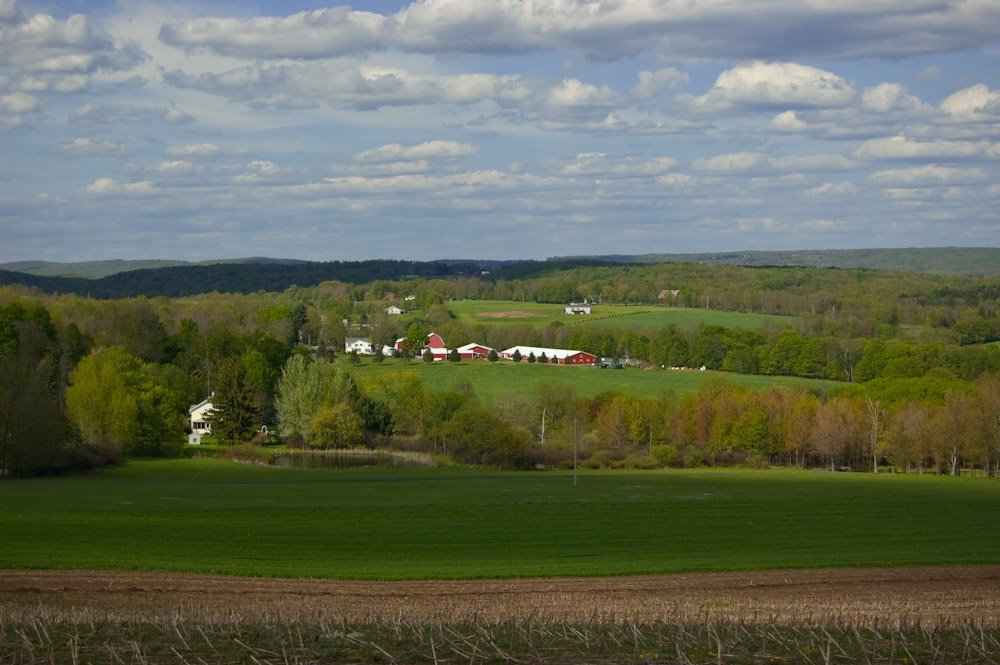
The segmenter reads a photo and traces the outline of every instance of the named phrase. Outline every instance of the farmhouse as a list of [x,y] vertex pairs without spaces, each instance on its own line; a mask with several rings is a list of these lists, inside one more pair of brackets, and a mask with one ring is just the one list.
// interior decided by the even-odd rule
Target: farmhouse
[[353,338],[349,337],[345,339],[345,352],[347,353],[356,352],[361,355],[374,355],[374,347],[371,340],[367,338]]
[[458,348],[457,350],[461,359],[465,360],[482,359],[487,358],[490,352],[495,350],[490,347],[473,342]]
[[390,315],[399,315],[403,314],[405,310],[404,310],[397,306],[391,305],[385,309],[386,313]]
[[538,359],[543,353],[550,361],[559,364],[588,365],[597,364],[597,357],[584,351],[526,346],[515,346],[501,352],[500,356],[505,359],[513,359],[515,352],[520,352],[521,358],[526,359],[532,354]]
[[209,414],[214,410],[211,396],[198,403],[189,407],[189,425],[191,432],[188,438],[189,445],[201,445],[201,435],[211,434],[211,423],[207,418]]
[[586,314],[587,315],[591,314],[591,305],[587,303],[572,303],[565,306],[564,313],[570,315]]

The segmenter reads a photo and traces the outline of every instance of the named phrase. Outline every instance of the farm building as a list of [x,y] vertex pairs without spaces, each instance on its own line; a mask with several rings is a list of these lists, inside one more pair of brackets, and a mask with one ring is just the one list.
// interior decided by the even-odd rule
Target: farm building
[[348,353],[355,352],[362,355],[374,355],[374,347],[371,340],[367,338],[353,338],[349,337],[345,339],[345,352]]
[[476,343],[469,343],[457,349],[460,358],[464,360],[483,359],[487,358],[490,352],[495,350],[489,347]]
[[[433,355],[435,361],[447,359],[448,350],[441,336],[436,333],[432,332],[427,335],[427,342],[420,353],[422,354],[425,349],[430,349]],[[404,346],[405,338],[398,338],[392,348],[401,354],[404,350]]]
[[512,359],[515,353],[519,351],[522,358],[527,359],[532,353],[538,359],[543,353],[550,361],[558,364],[591,365],[596,364],[598,359],[595,355],[583,351],[527,346],[514,346],[499,353],[502,359]]
[[207,418],[209,414],[214,410],[211,396],[198,403],[189,407],[189,425],[191,432],[188,438],[189,445],[201,445],[201,435],[211,434],[211,423]]
[[397,306],[391,305],[385,309],[386,313],[390,315],[399,315],[403,314],[405,310],[404,310]]
[[586,303],[572,303],[565,306],[564,310],[565,314],[573,315],[586,314],[588,315],[592,313],[590,304]]

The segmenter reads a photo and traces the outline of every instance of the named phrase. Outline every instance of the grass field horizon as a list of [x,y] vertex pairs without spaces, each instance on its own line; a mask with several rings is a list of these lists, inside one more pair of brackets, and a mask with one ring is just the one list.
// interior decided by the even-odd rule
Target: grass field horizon
[[568,366],[522,362],[500,361],[493,363],[484,360],[464,361],[457,363],[443,361],[428,363],[415,359],[407,363],[396,359],[386,359],[380,364],[364,358],[359,365],[343,364],[363,386],[381,375],[394,372],[418,372],[426,387],[432,390],[447,390],[464,381],[468,382],[477,396],[487,403],[507,393],[536,394],[538,385],[548,383],[563,383],[572,386],[578,396],[593,397],[604,391],[617,391],[643,398],[652,398],[669,391],[680,395],[696,393],[706,381],[723,381],[752,390],[765,390],[777,387],[801,387],[808,390],[824,390],[844,384],[834,381],[783,376],[749,375],[717,371],[640,369],[632,367],[616,370],[585,366]]
[[1000,483],[987,479],[809,472],[716,470],[581,473],[577,488],[568,472],[503,472],[457,468],[374,470],[292,471],[206,459],[129,462],[126,466],[91,475],[0,482],[0,530],[6,537],[0,552],[0,568],[131,570],[215,573],[232,575],[387,580],[637,575],[680,572],[1000,562],[1000,534],[981,518],[1000,509]]
[[655,305],[594,304],[592,315],[566,315],[562,304],[491,300],[455,300],[446,302],[446,307],[462,322],[468,324],[505,325],[526,324],[543,327],[557,322],[569,326],[588,324],[598,326],[646,328],[652,329],[673,324],[687,331],[695,330],[702,325],[716,325],[732,328],[754,328],[795,326],[801,322],[798,317]]

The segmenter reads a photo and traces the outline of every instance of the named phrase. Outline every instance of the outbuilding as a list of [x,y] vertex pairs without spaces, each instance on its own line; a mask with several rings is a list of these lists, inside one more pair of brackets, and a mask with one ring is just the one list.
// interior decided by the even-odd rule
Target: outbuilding
[[488,358],[490,352],[495,350],[490,347],[473,342],[458,348],[457,350],[461,359],[466,360],[483,359]]
[[558,364],[575,365],[596,365],[598,358],[594,355],[583,351],[575,350],[527,346],[519,345],[502,351],[500,355],[502,359],[513,359],[515,352],[519,352],[520,357],[525,361],[532,353],[536,359],[544,354],[548,361]]

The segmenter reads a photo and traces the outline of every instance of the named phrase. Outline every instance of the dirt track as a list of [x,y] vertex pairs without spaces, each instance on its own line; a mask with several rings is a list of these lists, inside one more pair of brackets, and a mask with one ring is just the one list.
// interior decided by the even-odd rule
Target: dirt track
[[0,617],[19,619],[38,615],[54,618],[131,620],[171,616],[210,621],[277,620],[363,621],[401,618],[411,622],[528,619],[556,620],[631,619],[640,621],[697,619],[711,617],[783,622],[835,618],[842,620],[910,620],[967,619],[1000,625],[1000,565],[876,569],[822,569],[600,578],[394,582],[243,578],[188,574],[79,571],[0,571]]

